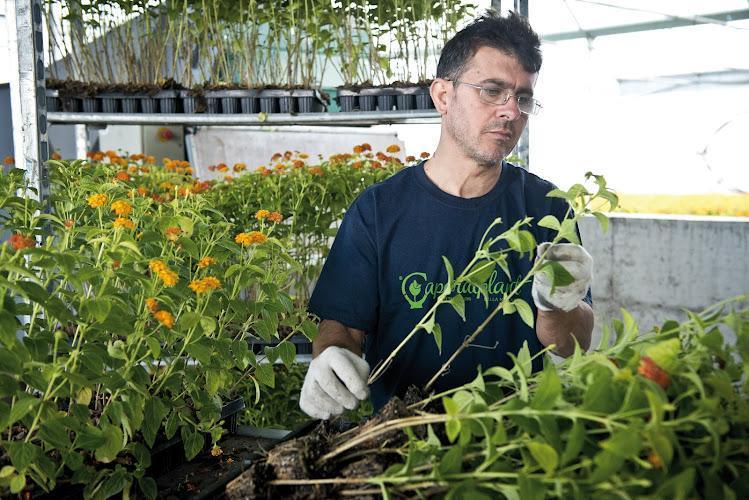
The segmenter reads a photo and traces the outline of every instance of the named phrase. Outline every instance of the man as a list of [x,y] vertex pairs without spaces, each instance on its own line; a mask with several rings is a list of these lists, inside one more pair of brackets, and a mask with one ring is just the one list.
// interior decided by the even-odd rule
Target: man
[[[516,145],[529,117],[541,107],[533,97],[533,89],[541,63],[540,41],[525,20],[514,14],[504,18],[486,13],[445,44],[430,91],[436,108],[442,117],[441,136],[432,159],[402,171],[362,193],[347,212],[309,303],[309,310],[322,319],[313,348],[313,357],[301,391],[300,406],[309,416],[325,419],[355,407],[370,395],[367,379],[371,368],[388,356],[431,306],[448,277],[441,256],[446,256],[458,273],[472,258],[487,227],[497,217],[503,218],[499,233],[528,215],[536,222],[549,213],[562,220],[567,210],[566,201],[545,196],[555,186],[503,160]],[[477,367],[512,366],[508,353],[516,353],[526,340],[533,352],[555,343],[557,353],[565,357],[573,351],[575,340],[587,349],[593,325],[588,289],[592,272],[592,259],[580,245],[566,244],[551,248],[548,258],[557,259],[573,276],[576,282],[551,292],[547,281],[539,274],[519,295],[534,306],[535,331],[524,324],[517,314],[496,316],[472,346],[462,352],[433,387],[437,392],[469,382],[476,376]],[[513,286],[498,268],[486,282],[490,295],[489,309],[474,290],[461,291],[466,301],[465,323],[449,305],[439,310],[436,318],[442,329],[443,345],[440,355],[432,336],[422,333],[414,336],[370,390],[375,410],[394,395],[402,395],[411,383],[422,387]],[[512,276],[525,276],[533,263],[512,253],[508,263]],[[538,242],[551,241],[553,233],[535,225],[532,230]],[[533,367],[540,369],[540,358]]]

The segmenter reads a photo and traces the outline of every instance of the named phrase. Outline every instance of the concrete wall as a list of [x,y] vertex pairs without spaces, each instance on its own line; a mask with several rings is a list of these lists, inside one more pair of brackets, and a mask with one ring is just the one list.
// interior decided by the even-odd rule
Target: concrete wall
[[681,320],[686,317],[683,309],[698,311],[721,300],[743,294],[749,294],[749,218],[637,215],[618,215],[610,218],[609,231],[603,234],[595,218],[585,218],[579,225],[584,244],[594,258],[595,270],[592,288],[596,318],[594,345],[603,323],[620,316],[619,309],[623,307],[633,314],[640,326],[640,331],[645,331],[669,318]]

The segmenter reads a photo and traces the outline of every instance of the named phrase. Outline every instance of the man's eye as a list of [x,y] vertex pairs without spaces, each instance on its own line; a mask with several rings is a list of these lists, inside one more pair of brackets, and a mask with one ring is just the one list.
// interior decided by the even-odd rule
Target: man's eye
[[503,93],[503,89],[491,88],[483,88],[484,92],[487,97],[494,98],[501,96]]
[[528,96],[517,96],[517,99],[518,105],[526,105],[531,103],[532,102],[532,98]]

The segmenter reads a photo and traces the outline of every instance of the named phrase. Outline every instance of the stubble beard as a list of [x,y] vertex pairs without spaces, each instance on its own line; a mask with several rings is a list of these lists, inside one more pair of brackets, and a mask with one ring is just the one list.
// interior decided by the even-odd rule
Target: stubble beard
[[[448,131],[452,136],[464,155],[474,161],[481,167],[485,169],[489,169],[498,167],[503,159],[511,152],[512,148],[507,150],[497,149],[491,152],[481,150],[479,146],[480,137],[474,140],[470,136],[469,132],[462,122],[458,123],[458,120],[448,120],[446,124]],[[509,128],[504,124],[498,124],[493,128]]]

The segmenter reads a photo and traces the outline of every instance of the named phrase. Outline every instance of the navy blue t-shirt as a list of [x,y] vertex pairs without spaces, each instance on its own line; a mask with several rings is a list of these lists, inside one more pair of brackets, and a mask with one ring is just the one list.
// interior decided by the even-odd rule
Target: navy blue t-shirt
[[[453,196],[441,190],[426,176],[422,163],[405,169],[364,191],[347,211],[310,300],[308,310],[323,319],[330,319],[365,332],[365,358],[372,368],[389,355],[431,307],[447,281],[442,255],[448,258],[457,276],[472,259],[488,226],[499,216],[503,221],[491,236],[499,234],[528,215],[536,222],[550,213],[562,220],[569,204],[563,199],[545,197],[555,185],[504,161],[501,174],[495,186],[485,195],[470,199]],[[433,337],[422,330],[413,337],[371,388],[372,404],[376,411],[394,395],[402,395],[412,383],[422,388],[444,363],[496,306],[505,292],[510,290],[530,269],[532,262],[527,254],[521,259],[516,252],[510,252],[507,262],[513,281],[498,267],[486,282],[490,293],[488,310],[483,298],[476,293],[464,291],[466,322],[447,304],[440,307],[435,318],[442,330],[442,351],[440,355]],[[543,348],[534,331],[517,315],[498,314],[470,347],[464,350],[432,387],[439,392],[469,382],[477,375],[477,367],[513,366],[508,353],[516,354],[526,340],[533,354]],[[533,225],[531,229],[538,243],[553,239],[553,231]],[[521,290],[521,296],[535,311],[529,282]],[[534,370],[541,369],[541,359],[536,359]]]

